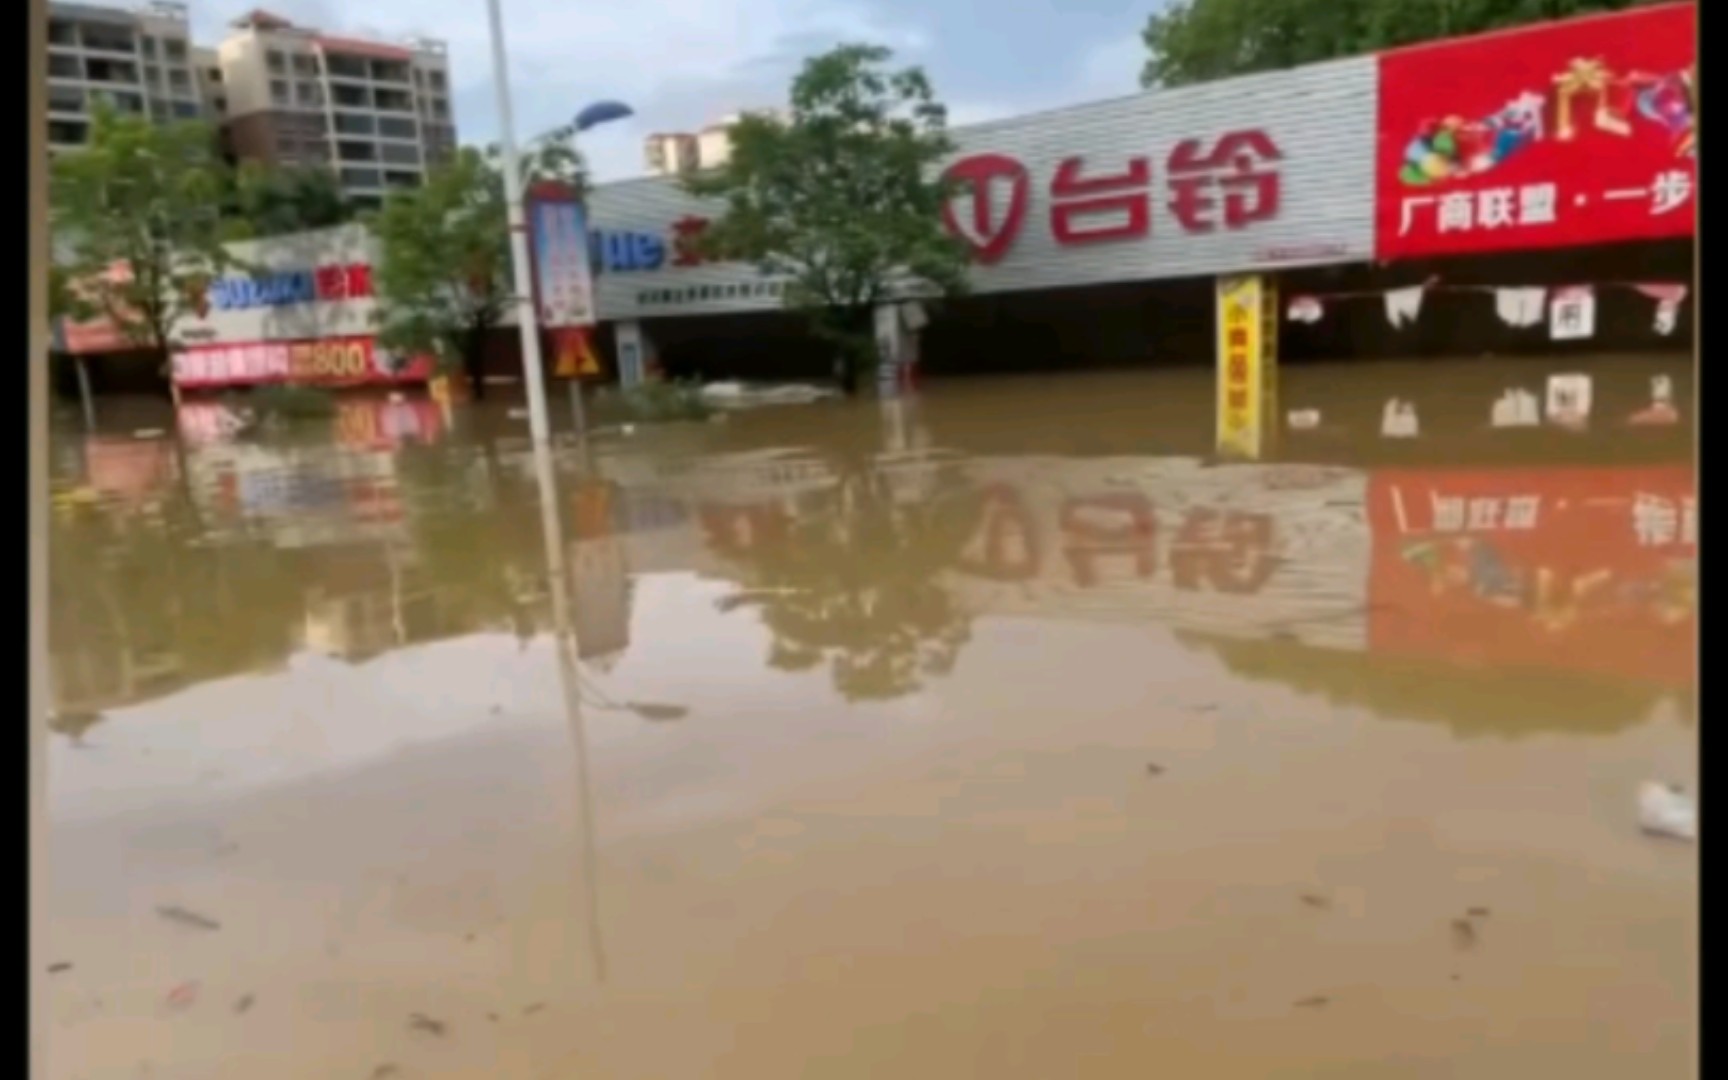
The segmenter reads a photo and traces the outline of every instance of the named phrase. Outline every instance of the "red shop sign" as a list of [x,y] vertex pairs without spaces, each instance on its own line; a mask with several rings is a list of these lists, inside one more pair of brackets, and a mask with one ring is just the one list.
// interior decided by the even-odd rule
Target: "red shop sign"
[[1369,643],[1374,651],[1484,666],[1566,671],[1687,685],[1696,679],[1696,473],[1691,466],[1609,469],[1575,468],[1463,472],[1410,470],[1378,472],[1369,483],[1369,517],[1373,540],[1370,586]]
[[393,385],[426,381],[433,371],[429,357],[401,357],[377,348],[371,335],[296,341],[189,345],[173,354],[173,380],[178,387],[189,389],[285,383],[328,386]]
[[1376,246],[1381,259],[1593,244],[1690,235],[1695,229],[1696,6],[1678,3],[1394,50],[1379,56]]
[[[1163,208],[1174,226],[1186,234],[1207,234],[1222,230],[1240,230],[1278,217],[1281,201],[1280,148],[1264,130],[1249,129],[1227,132],[1211,140],[1186,138],[1173,145],[1164,162]],[[1143,240],[1154,234],[1154,210],[1160,203],[1150,155],[1129,155],[1119,165],[1090,163],[1077,154],[1060,160],[1048,183],[1049,234],[1060,248],[1112,241]],[[993,265],[1007,255],[1027,218],[1032,178],[1025,164],[1004,154],[980,153],[953,161],[943,176],[960,188],[943,206],[944,223],[951,234],[968,243],[977,262]]]

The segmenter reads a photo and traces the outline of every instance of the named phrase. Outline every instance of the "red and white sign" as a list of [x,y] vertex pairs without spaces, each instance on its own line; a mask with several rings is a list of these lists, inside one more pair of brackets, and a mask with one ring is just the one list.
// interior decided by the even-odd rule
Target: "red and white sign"
[[[1174,144],[1163,163],[1163,191],[1155,191],[1153,158],[1134,153],[1113,165],[1094,166],[1078,155],[1061,158],[1048,178],[1049,233],[1059,247],[1105,242],[1145,240],[1154,233],[1154,206],[1167,210],[1169,225],[1179,233],[1205,234],[1220,230],[1239,230],[1279,217],[1283,151],[1265,130],[1250,128],[1225,132],[1212,139],[1184,138]],[[1027,216],[1032,173],[1020,160],[1005,154],[987,153],[964,157],[950,165],[944,176],[961,189],[943,208],[947,228],[971,246],[980,263],[998,263],[1008,254]]]
[[1695,231],[1697,5],[1688,1],[1395,50],[1379,56],[1376,256],[1386,259],[1592,244],[1687,235]]
[[301,341],[267,341],[189,346],[173,355],[173,382],[182,389],[195,389],[276,384],[339,386],[411,384],[427,380],[434,370],[430,357],[404,357],[377,346],[371,335]]
[[1574,468],[1479,471],[1384,471],[1373,476],[1369,491],[1369,519],[1374,539],[1370,581],[1369,647],[1390,654],[1431,656],[1462,664],[1581,672],[1682,684],[1695,680],[1697,579],[1696,474],[1691,466],[1614,469]]

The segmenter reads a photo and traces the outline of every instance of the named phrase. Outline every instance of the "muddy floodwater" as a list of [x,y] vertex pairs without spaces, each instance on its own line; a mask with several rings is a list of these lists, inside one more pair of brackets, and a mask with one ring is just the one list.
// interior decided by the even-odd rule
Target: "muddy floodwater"
[[[1585,430],[1490,424],[1497,394],[1580,364],[1369,365],[1287,371],[1283,407],[1315,412],[1260,465],[1214,462],[1207,372],[979,380],[933,385],[912,401],[821,402],[561,440],[544,475],[506,405],[446,414],[424,401],[347,400],[327,426],[258,428],[210,403],[150,420],[106,404],[100,434],[63,423],[54,447],[51,947],[52,1078],[119,1078],[855,1078],[1686,1077],[1695,1059],[1699,911],[1697,845],[1641,832],[1637,791],[1648,780],[1697,790],[1696,515],[1688,361],[1602,360]],[[1396,395],[1420,409],[1418,438],[1382,437],[1383,404]],[[1665,376],[1677,389],[1679,424],[1651,423],[1648,388]]]

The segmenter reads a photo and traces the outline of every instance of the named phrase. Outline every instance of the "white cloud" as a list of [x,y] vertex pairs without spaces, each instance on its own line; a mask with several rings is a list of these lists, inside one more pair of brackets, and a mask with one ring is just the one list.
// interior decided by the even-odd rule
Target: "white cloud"
[[[646,0],[564,4],[542,0],[502,0],[518,138],[563,122],[586,103],[611,97],[630,104],[637,116],[584,135],[583,146],[601,180],[640,173],[642,136],[651,131],[695,129],[741,107],[782,103],[790,75],[805,56],[844,39],[887,44],[907,60],[917,59],[929,44],[914,28],[889,26],[864,0]],[[459,135],[466,141],[488,141],[496,131],[486,0],[369,0],[350,11],[332,0],[276,0],[265,8],[302,24],[330,30],[395,37],[421,33],[449,43]],[[194,15],[200,40],[218,40],[231,17],[201,10]]]

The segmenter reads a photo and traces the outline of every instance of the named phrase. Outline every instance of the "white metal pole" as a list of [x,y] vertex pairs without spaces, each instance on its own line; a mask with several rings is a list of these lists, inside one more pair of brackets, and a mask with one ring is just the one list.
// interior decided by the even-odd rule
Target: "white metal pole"
[[516,310],[527,391],[531,439],[543,445],[548,442],[550,433],[545,390],[545,383],[523,200],[523,178],[520,171],[513,122],[513,114],[502,23],[501,0],[487,0],[495,87],[499,117],[499,134],[503,165],[512,266],[516,288]]

